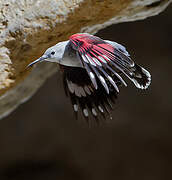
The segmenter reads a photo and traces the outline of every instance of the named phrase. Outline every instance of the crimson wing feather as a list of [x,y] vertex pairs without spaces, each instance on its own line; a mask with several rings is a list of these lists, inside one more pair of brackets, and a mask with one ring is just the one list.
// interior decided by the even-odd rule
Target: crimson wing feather
[[70,39],[73,47],[76,51],[77,56],[80,61],[87,71],[89,76],[93,83],[95,88],[97,88],[97,86],[95,82],[95,76],[96,76],[104,87],[107,93],[109,93],[109,88],[107,85],[107,81],[109,81],[113,86],[115,90],[115,91],[119,92],[119,88],[117,86],[116,82],[113,80],[112,75],[115,76],[126,86],[125,82],[119,74],[119,72],[120,72],[124,73],[128,78],[130,72],[129,68],[132,66],[133,62],[130,58],[127,53],[124,53],[124,48],[120,48],[123,46],[115,46],[97,37],[91,35],[85,34],[81,34],[77,35],[73,35]]
[[134,63],[134,62],[130,57],[130,56],[125,47],[115,42],[100,39],[100,38],[92,35],[86,34],[76,34],[72,36],[71,35],[70,41],[73,48],[76,52],[77,56],[84,68],[86,68],[86,69],[93,83],[94,81],[95,88],[97,88],[96,83],[94,80],[96,75],[104,87],[107,93],[109,93],[109,91],[107,85],[107,81],[109,81],[113,86],[115,90],[115,91],[119,92],[119,90],[115,82],[112,77],[112,75],[113,75],[119,79],[126,87],[127,85],[121,76],[121,74],[125,75],[128,78],[134,83],[137,88],[145,89],[150,85],[151,77],[150,73],[146,70],[140,66]]

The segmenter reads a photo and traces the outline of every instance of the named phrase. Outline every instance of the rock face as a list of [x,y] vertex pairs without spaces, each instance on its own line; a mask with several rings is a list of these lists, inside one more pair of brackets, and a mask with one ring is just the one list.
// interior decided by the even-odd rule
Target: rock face
[[111,24],[144,19],[150,16],[156,15],[165,9],[170,4],[171,0],[108,0],[104,1],[98,0],[95,1],[87,0],[10,0],[1,0],[0,3],[0,118],[1,118],[7,115],[19,105],[25,101],[35,93],[36,91],[47,78],[57,71],[57,65],[49,63],[44,64],[44,63],[38,65],[31,71],[25,69],[27,64],[39,57],[46,49],[60,41],[67,39],[72,34],[78,32],[84,32],[95,33],[99,30]]

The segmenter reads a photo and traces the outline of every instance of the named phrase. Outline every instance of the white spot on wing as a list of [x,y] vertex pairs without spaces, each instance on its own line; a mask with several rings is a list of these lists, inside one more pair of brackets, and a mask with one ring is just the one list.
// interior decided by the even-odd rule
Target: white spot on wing
[[83,88],[82,87],[78,87],[78,90],[82,96],[86,97],[86,94]]
[[87,117],[88,117],[89,113],[88,115],[88,110],[87,109],[83,109],[84,116]]
[[72,82],[67,80],[67,84],[70,92],[73,93],[74,93],[74,87]]
[[101,76],[99,76],[100,80],[104,83],[106,83],[104,78]]
[[97,113],[95,109],[93,108],[92,107],[92,112],[94,116],[97,116]]
[[75,95],[79,97],[81,97],[81,92],[80,94],[79,87],[78,86],[74,84],[75,91]]
[[98,88],[97,85],[96,78],[95,80],[95,76],[91,71],[89,74],[92,82],[96,90]]
[[82,59],[87,63],[89,63],[87,59],[84,55],[82,55]]
[[105,81],[105,79],[101,76],[99,76],[99,78],[105,88],[106,91],[109,95],[109,89]]
[[98,109],[101,110],[99,111],[103,113],[104,112],[102,107],[100,106],[98,106]]
[[85,55],[90,63],[91,65],[96,66],[96,65],[90,57],[86,54]]
[[151,78],[151,76],[149,72],[145,69],[141,67],[143,73],[149,78]]
[[75,112],[79,111],[78,110],[78,106],[79,105],[75,104],[73,106]]
[[90,73],[90,77],[93,79],[95,79],[95,77],[93,73],[91,71]]
[[107,77],[108,79],[114,87],[119,94],[119,90],[116,84],[110,76],[108,75]]

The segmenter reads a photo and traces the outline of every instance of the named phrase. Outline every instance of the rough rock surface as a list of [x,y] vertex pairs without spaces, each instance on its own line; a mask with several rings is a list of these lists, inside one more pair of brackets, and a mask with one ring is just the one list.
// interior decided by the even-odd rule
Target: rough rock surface
[[26,65],[38,57],[50,46],[58,42],[67,39],[72,34],[78,32],[87,32],[94,33],[103,28],[112,24],[143,19],[157,14],[164,10],[172,0],[105,0],[107,1],[98,0],[94,1],[90,0],[46,0],[48,1],[40,0],[1,0],[0,3],[0,118],[4,117],[17,107],[17,106],[25,101],[32,96],[45,80],[57,70],[57,65],[48,63],[44,64],[44,63],[38,65],[31,71],[25,70]]

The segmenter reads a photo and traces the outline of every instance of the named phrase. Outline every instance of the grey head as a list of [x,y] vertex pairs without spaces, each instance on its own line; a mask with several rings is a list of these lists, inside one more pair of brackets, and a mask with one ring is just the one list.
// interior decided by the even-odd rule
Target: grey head
[[47,49],[43,55],[39,58],[28,65],[27,67],[29,67],[39,62],[46,61],[54,62],[59,63],[60,61],[63,57],[66,46],[69,42],[69,40],[67,41],[60,42],[53,46]]

